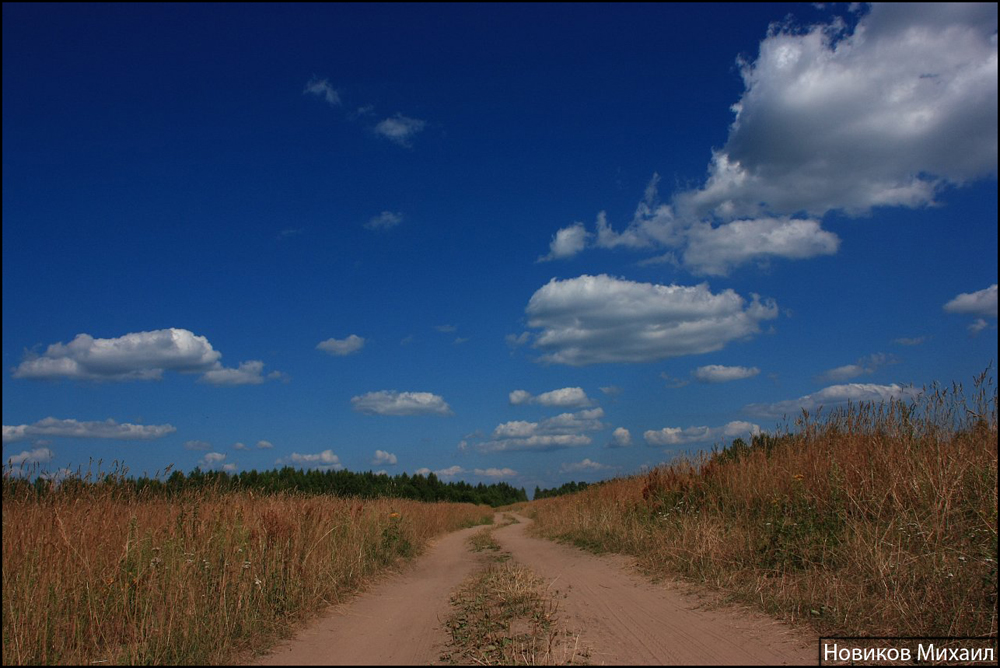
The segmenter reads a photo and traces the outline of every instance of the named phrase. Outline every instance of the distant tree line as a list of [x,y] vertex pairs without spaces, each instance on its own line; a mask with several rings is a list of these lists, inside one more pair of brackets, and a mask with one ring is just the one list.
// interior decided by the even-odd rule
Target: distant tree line
[[589,484],[585,482],[578,482],[570,481],[558,487],[549,489],[541,489],[536,486],[533,498],[534,500],[559,496],[579,492],[587,488]]
[[[505,482],[473,485],[462,481],[443,482],[432,472],[426,475],[402,473],[394,476],[369,471],[357,473],[346,470],[304,470],[287,467],[263,471],[252,470],[238,473],[196,469],[186,475],[180,471],[175,471],[165,478],[133,477],[115,473],[95,478],[72,476],[59,482],[62,487],[95,485],[116,486],[128,491],[150,495],[174,495],[193,490],[210,489],[223,492],[248,490],[265,494],[280,493],[297,493],[367,498],[399,498],[430,502],[440,501],[489,505],[495,507],[528,500],[525,490],[516,488]],[[33,481],[18,477],[4,475],[5,497],[13,486],[31,486],[41,493],[50,488],[50,482],[39,476]]]

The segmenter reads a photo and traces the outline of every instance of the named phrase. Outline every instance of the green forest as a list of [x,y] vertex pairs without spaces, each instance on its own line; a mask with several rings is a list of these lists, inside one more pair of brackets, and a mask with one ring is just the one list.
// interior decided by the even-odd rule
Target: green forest
[[[203,471],[197,468],[187,475],[180,471],[174,471],[165,477],[132,477],[119,473],[94,476],[72,476],[58,482],[60,486],[89,485],[115,486],[144,495],[174,495],[194,490],[209,488],[219,491],[251,491],[266,494],[289,493],[366,498],[399,498],[430,502],[448,502],[482,504],[496,507],[528,500],[525,490],[503,482],[472,485],[463,481],[443,482],[432,472],[426,475],[400,473],[395,476],[368,471],[358,473],[345,470],[307,470],[285,467],[266,471],[253,470],[232,474],[221,471]],[[39,493],[45,493],[54,483],[40,476],[33,481],[9,474],[4,476],[3,485],[33,487]]]

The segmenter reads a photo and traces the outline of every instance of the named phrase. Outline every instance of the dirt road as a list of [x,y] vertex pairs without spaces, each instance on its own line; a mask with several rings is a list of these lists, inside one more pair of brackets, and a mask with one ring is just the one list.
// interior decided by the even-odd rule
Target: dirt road
[[618,556],[596,556],[578,549],[527,536],[526,530],[532,520],[517,516],[521,523],[498,530],[495,535],[498,542],[519,561],[560,592],[558,597],[560,618],[570,630],[581,634],[581,644],[590,649],[590,663],[596,665],[671,665],[698,664],[721,665],[753,665],[814,664],[818,663],[815,643],[809,644],[776,621],[739,609],[703,610],[696,599],[669,585],[654,585],[631,572],[628,559]]
[[[777,622],[741,609],[701,610],[698,601],[675,586],[652,584],[631,572],[626,558],[596,555],[526,535],[530,520],[519,516],[520,523],[496,529],[494,538],[518,561],[533,570],[557,595],[560,622],[580,637],[580,646],[588,648],[591,665],[736,664],[750,665],[816,664],[816,646]],[[349,603],[337,607],[257,665],[383,665],[428,664],[437,662],[449,638],[442,622],[450,613],[450,595],[480,563],[464,542],[476,529],[467,529],[447,535],[435,542],[417,563]]]
[[450,533],[434,542],[415,564],[347,603],[335,606],[322,618],[307,627],[292,641],[281,645],[255,665],[427,665],[438,659],[449,637],[441,623],[450,614],[450,595],[478,565],[476,558],[466,547],[466,539],[481,526]]

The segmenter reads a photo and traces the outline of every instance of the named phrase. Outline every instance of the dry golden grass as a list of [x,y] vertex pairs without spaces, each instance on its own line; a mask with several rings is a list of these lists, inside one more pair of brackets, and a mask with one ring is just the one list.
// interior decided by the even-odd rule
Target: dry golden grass
[[473,665],[582,665],[588,662],[588,653],[579,647],[579,637],[567,632],[557,617],[558,606],[549,588],[530,569],[511,559],[511,555],[503,550],[492,534],[497,529],[517,521],[508,516],[511,521],[477,531],[467,542],[469,549],[475,552],[488,552],[486,566],[468,578],[452,597],[453,613],[446,623],[451,635],[448,652],[440,658],[452,664]]
[[759,438],[752,447],[727,449],[695,461],[678,461],[643,476],[614,480],[574,495],[533,502],[527,511],[535,517],[534,531],[592,549],[633,554],[650,572],[676,574],[713,587],[785,618],[808,620],[820,633],[848,635],[997,635],[997,435],[996,390],[984,374],[971,401],[965,399],[960,385],[926,392],[916,403],[858,404],[819,421],[804,415],[795,433]]
[[221,664],[247,652],[260,651],[288,633],[293,624],[363,586],[367,580],[399,559],[419,552],[431,536],[492,519],[492,509],[464,504],[428,504],[399,500],[364,501],[314,496],[256,496],[251,493],[192,492],[173,498],[149,498],[100,485],[65,485],[39,497],[5,478],[3,502],[3,664]]

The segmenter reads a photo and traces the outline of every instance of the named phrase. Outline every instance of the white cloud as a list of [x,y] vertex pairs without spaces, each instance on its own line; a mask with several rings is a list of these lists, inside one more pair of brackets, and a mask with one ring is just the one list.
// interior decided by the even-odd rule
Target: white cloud
[[644,438],[649,445],[658,446],[671,446],[731,439],[759,433],[761,427],[752,423],[741,421],[732,421],[723,426],[711,428],[706,426],[698,427],[693,426],[685,429],[667,427],[660,430],[649,430],[644,433]]
[[[853,216],[865,215],[878,206],[931,206],[943,188],[997,175],[997,9],[995,4],[931,4],[887,3],[874,5],[852,31],[841,18],[804,29],[791,23],[772,25],[754,61],[739,61],[744,87],[725,146],[713,151],[704,186],[672,195],[669,205],[658,202],[658,175],[654,175],[631,220],[622,232],[613,231],[604,212],[598,214],[593,235],[576,223],[557,232],[548,259],[573,256],[586,246],[667,252],[647,261],[680,263],[695,274],[722,275],[747,262],[768,262],[771,258],[802,259],[837,253],[840,239],[820,227],[819,218],[833,210]],[[555,253],[559,239],[565,252]]]
[[262,384],[263,361],[242,362],[237,370],[225,368],[220,363],[221,353],[215,350],[205,337],[196,335],[186,329],[170,328],[159,330],[130,333],[111,339],[95,338],[87,334],[80,334],[67,344],[58,343],[50,345],[42,355],[29,355],[13,372],[14,378],[95,380],[112,381],[143,380],[160,380],[165,370],[183,373],[203,373],[202,382],[218,385]]
[[237,442],[233,444],[232,448],[235,450],[247,450],[248,448],[245,443],[239,442]]
[[997,9],[995,4],[876,4],[851,33],[840,19],[802,31],[795,27],[772,27],[755,61],[741,63],[745,92],[733,109],[736,113],[726,145],[714,154],[706,186],[677,198],[696,215],[711,213],[722,218],[805,211],[815,216],[834,210],[861,215],[878,206],[919,206],[929,204],[946,183],[958,184],[997,173]]
[[590,406],[592,402],[581,387],[568,387],[550,391],[536,396],[524,390],[514,390],[509,395],[509,402],[514,405],[525,404],[534,404],[551,407],[576,408]]
[[379,135],[399,145],[407,148],[411,146],[413,137],[418,133],[424,130],[426,122],[422,120],[410,118],[405,116],[398,112],[394,117],[384,119],[375,126],[374,131]]
[[[655,173],[630,223],[622,232],[615,232],[607,221],[606,213],[602,211],[597,216],[595,235],[587,234],[580,223],[558,231],[553,242],[553,251],[541,260],[558,259],[577,254],[592,238],[594,247],[605,248],[625,247],[634,250],[677,249],[686,268],[693,273],[701,275],[726,275],[735,267],[751,261],[766,262],[772,258],[801,259],[837,253],[840,241],[835,234],[822,230],[818,221],[780,216],[741,219],[716,226],[692,216],[678,217],[671,206],[659,203],[657,189],[659,178]],[[677,253],[672,251],[643,261],[643,265],[669,263],[680,267]],[[555,254],[556,242],[563,238],[575,240],[571,253]]]
[[270,449],[274,447],[272,443],[268,441],[264,440],[259,440],[255,446],[259,449]]
[[500,468],[490,467],[492,468],[481,469],[477,468],[473,470],[473,473],[478,476],[498,479],[512,477],[518,475],[517,471],[507,467]]
[[513,405],[518,405],[530,403],[533,397],[530,392],[523,390],[515,390],[509,393],[509,402]]
[[29,451],[23,451],[16,455],[10,455],[4,459],[12,466],[17,466],[35,464],[47,463],[53,460],[55,455],[49,448],[42,447],[40,448],[35,448]]
[[696,368],[692,373],[696,380],[707,383],[720,383],[750,378],[759,374],[760,370],[756,367],[729,366],[717,365],[707,365]]
[[225,453],[211,452],[207,452],[199,461],[199,467],[206,469],[210,469],[218,467],[228,470],[227,467],[233,465],[223,465],[224,460],[228,457]]
[[510,468],[489,468],[483,469],[477,468],[470,471],[458,465],[455,465],[450,467],[433,471],[428,468],[421,468],[414,471],[414,475],[421,475],[426,476],[431,473],[441,479],[451,479],[461,475],[473,475],[481,477],[493,478],[497,479],[517,476],[518,472]]
[[882,402],[894,399],[906,400],[916,397],[920,391],[911,387],[904,387],[897,384],[885,385],[850,383],[830,386],[819,391],[796,399],[767,404],[763,403],[748,404],[743,410],[749,414],[770,417],[793,416],[804,410],[812,412],[822,406],[828,408],[845,404],[849,402]]
[[672,389],[679,389],[689,385],[691,381],[687,379],[675,378],[665,372],[661,372],[660,377],[666,382],[665,387]]
[[369,219],[364,225],[365,228],[371,230],[388,230],[397,226],[403,222],[403,215],[398,212],[382,211],[380,214]]
[[335,107],[342,104],[338,93],[329,83],[327,79],[320,79],[313,77],[306,85],[303,94],[308,93],[316,95],[325,99],[328,104]]
[[212,447],[210,443],[205,441],[197,440],[187,440],[183,445],[184,449],[197,451],[200,450],[208,450]]
[[428,392],[400,392],[391,390],[374,392],[352,398],[351,403],[354,410],[368,414],[404,416],[417,415],[453,415],[449,406],[442,397]]
[[74,419],[59,419],[49,417],[30,425],[3,426],[3,442],[7,443],[34,436],[49,437],[94,438],[125,440],[151,440],[165,436],[177,430],[170,424],[158,425],[139,425],[127,423],[118,423],[111,419],[101,422],[81,422]]
[[619,427],[612,432],[612,439],[606,446],[610,448],[615,448],[628,447],[632,445],[632,439],[630,431],[627,428]]
[[777,318],[778,308],[772,300],[762,300],[755,294],[749,304],[731,288],[714,295],[706,284],[687,286],[640,283],[602,275],[594,276],[586,275],[562,281],[554,279],[534,293],[526,309],[529,327],[543,329],[535,338],[534,346],[545,352],[540,361],[578,366],[609,362],[646,362],[672,357],[717,351],[733,340],[745,339],[760,332],[760,321]]
[[562,464],[560,468],[561,472],[590,472],[610,469],[612,467],[592,461],[588,458],[586,458],[580,462]]
[[505,343],[511,348],[516,348],[524,345],[530,342],[531,332],[523,332],[519,335],[511,334],[505,335]]
[[264,362],[253,360],[240,363],[239,368],[219,368],[208,371],[201,377],[200,382],[218,386],[256,385],[265,382],[262,373]]
[[378,466],[383,465],[396,465],[398,462],[397,455],[378,449],[375,454],[372,460],[372,465]]
[[604,415],[603,409],[597,408],[570,413],[563,413],[538,422],[514,421],[499,424],[493,431],[488,439],[475,444],[475,448],[482,452],[490,452],[520,450],[542,451],[589,445],[593,440],[585,433],[600,430],[606,427],[600,420]]
[[365,344],[365,338],[352,334],[346,338],[341,340],[333,338],[320,342],[316,347],[319,350],[338,356],[345,356],[360,351]]
[[783,217],[735,221],[715,227],[706,222],[694,224],[687,232],[687,247],[683,254],[683,262],[694,274],[725,276],[735,267],[751,261],[765,261],[771,258],[806,259],[822,255],[834,255],[839,248],[840,240],[835,234],[822,230],[818,221]]
[[565,259],[573,256],[583,251],[591,234],[586,231],[582,222],[576,222],[571,226],[558,230],[551,241],[549,254],[538,258],[539,262],[557,259]]
[[923,336],[919,337],[903,337],[894,339],[894,343],[899,345],[910,346],[915,346],[923,344],[927,339],[929,337]]
[[953,313],[977,315],[983,317],[990,317],[996,319],[998,315],[998,285],[994,284],[989,287],[973,293],[961,293],[943,306],[945,311]]
[[302,454],[294,452],[288,457],[276,460],[276,464],[290,465],[308,469],[329,470],[339,470],[343,469],[338,456],[333,453],[329,448],[319,453],[311,454]]
[[617,386],[612,385],[610,386],[600,387],[601,392],[607,395],[612,397],[617,396],[621,394],[623,390]]
[[871,375],[878,369],[883,366],[896,363],[897,361],[894,357],[883,353],[877,353],[859,359],[856,363],[845,365],[828,370],[820,376],[821,380],[827,382],[841,382],[862,375]]
[[44,354],[26,359],[12,372],[15,378],[51,379],[62,378],[93,380],[140,380],[160,379],[165,370],[193,373],[205,372],[218,367],[221,354],[213,348],[206,338],[183,329],[172,328],[160,330],[132,333],[116,338],[108,339],[94,338],[87,334],[79,334],[68,344],[57,343],[49,346]]
[[989,324],[982,318],[978,318],[968,325],[967,328],[971,336],[976,336],[982,331],[988,328]]

